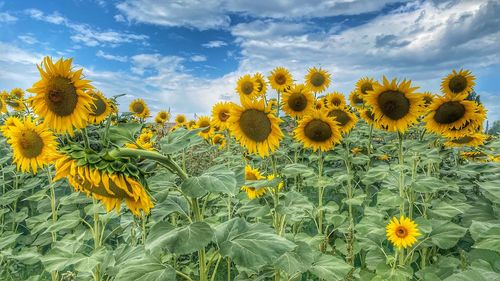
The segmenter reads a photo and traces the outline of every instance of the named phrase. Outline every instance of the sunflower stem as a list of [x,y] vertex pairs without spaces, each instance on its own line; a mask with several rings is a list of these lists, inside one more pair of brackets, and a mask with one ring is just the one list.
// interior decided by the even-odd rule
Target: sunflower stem
[[278,119],[280,115],[280,110],[281,106],[280,101],[281,92],[279,91],[277,91],[277,115]]
[[[93,198],[94,212],[93,218],[94,222],[94,226],[92,230],[94,242],[94,251],[98,251],[97,250],[101,245],[101,241],[99,231],[99,214],[96,210],[97,202],[95,198]],[[100,281],[100,264],[98,264],[95,269],[93,276],[95,281]]]
[[[52,223],[55,224],[57,221],[57,215],[56,200],[54,187],[52,184],[52,177],[50,169],[50,167],[47,167],[47,175],[49,186],[49,187],[51,194],[50,200],[51,204],[52,219]],[[57,271],[53,271],[52,273],[51,271],[51,279],[54,281],[58,280],[58,273]],[[57,239],[57,234],[54,230],[51,234],[52,238],[52,242],[55,243]]]
[[[354,243],[355,239],[354,234],[354,222],[352,202],[353,195],[352,174],[352,165],[350,159],[349,140],[347,135],[345,143],[345,155],[344,159],[346,168],[348,189],[347,188],[348,204],[349,226],[348,231],[347,248],[348,252],[347,261],[351,266],[354,266]],[[352,278],[352,275],[349,275],[350,279]]]
[[368,141],[367,146],[368,165],[369,166],[370,166],[371,156],[372,136],[373,138],[373,125],[370,125]]
[[402,201],[401,201],[399,210],[400,212],[400,216],[402,216],[405,214],[404,209],[404,187],[405,183],[404,174],[404,169],[403,165],[404,165],[403,144],[403,134],[400,132],[398,132],[398,157],[400,169],[399,182],[399,194]]
[[323,234],[323,212],[322,208],[323,206],[323,195],[324,191],[323,186],[319,183],[321,183],[321,179],[323,172],[323,157],[322,152],[320,149],[318,152],[318,210],[319,208],[318,215],[318,233]]

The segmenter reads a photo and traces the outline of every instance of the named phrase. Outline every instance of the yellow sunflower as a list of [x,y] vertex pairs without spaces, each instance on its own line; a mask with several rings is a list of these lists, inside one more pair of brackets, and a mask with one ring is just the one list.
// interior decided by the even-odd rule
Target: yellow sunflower
[[26,107],[24,103],[24,100],[22,100],[14,98],[10,98],[6,103],[13,109],[16,111],[23,111],[27,108]]
[[8,97],[9,99],[9,95],[10,96],[8,92],[4,90],[1,90],[0,93],[0,99],[7,100]]
[[317,110],[323,110],[321,109],[325,108],[325,104],[323,100],[321,99],[319,99],[315,101],[314,104],[314,109]]
[[265,96],[265,95],[267,91],[267,84],[264,77],[261,73],[257,72],[258,73],[254,74],[253,79],[257,84],[257,91],[259,96]]
[[[281,180],[278,184],[277,188],[278,192],[280,190],[284,187],[284,182],[282,181]],[[270,181],[274,180],[277,176],[274,174],[272,174],[267,176],[267,180]],[[274,188],[271,190],[274,192],[276,192],[276,189]]]
[[15,88],[11,90],[10,95],[16,99],[21,100],[23,100],[25,95],[25,92],[20,88]]
[[2,98],[0,98],[0,114],[5,113],[7,113],[7,109],[5,100]]
[[185,124],[186,128],[189,130],[195,129],[196,127],[196,121],[194,120],[190,120],[186,123]]
[[486,135],[485,135],[481,133],[476,133],[469,135],[458,138],[453,139],[449,139],[446,143],[445,141],[445,146],[450,147],[460,147],[464,146],[475,147],[482,145],[483,145],[486,138]]
[[387,239],[398,249],[410,247],[417,241],[416,237],[420,236],[421,234],[418,229],[416,223],[410,219],[403,216],[401,216],[399,220],[395,217],[392,218],[391,222],[387,225],[386,230]]
[[364,77],[357,81],[355,87],[355,91],[356,91],[361,94],[364,95],[368,94],[368,92],[373,90],[374,89],[374,85],[378,83],[372,78]]
[[271,87],[277,91],[283,92],[291,86],[293,82],[292,77],[290,73],[286,68],[282,67],[277,67],[270,73],[272,74],[268,77]]
[[350,105],[358,109],[362,108],[363,107],[365,103],[364,96],[358,92],[356,91],[352,91],[349,96]]
[[130,112],[132,112],[134,116],[145,119],[145,118],[149,117],[150,112],[148,107],[144,101],[145,100],[138,98],[140,99],[135,99],[130,103],[129,108]]
[[112,112],[112,110],[108,101],[102,93],[102,92],[98,91],[94,92],[89,93],[93,100],[93,102],[91,106],[91,111],[89,114],[89,122],[90,122],[94,124],[98,124],[104,121]]
[[212,126],[210,118],[207,116],[201,116],[197,119],[196,124],[197,128],[206,128],[198,133],[198,134],[205,139],[208,139],[213,132],[214,130],[213,126]]
[[328,110],[328,117],[331,117],[335,119],[339,128],[343,134],[346,134],[351,131],[354,127],[358,120],[357,116],[353,113],[346,107],[333,107]]
[[252,100],[257,98],[259,95],[259,90],[258,92],[259,87],[258,83],[249,75],[248,74],[239,78],[238,82],[237,80],[237,85],[236,90],[240,97],[241,102],[242,101],[248,99]]
[[320,68],[313,67],[308,70],[308,74],[305,76],[306,86],[311,92],[316,93],[320,93],[326,90],[329,86],[331,81],[330,78],[330,74],[326,71]]
[[56,139],[52,132],[45,126],[32,121],[31,117],[27,117],[21,123],[21,120],[12,120],[2,128],[2,132],[8,137],[7,141],[11,146],[13,150],[13,160],[16,164],[18,169],[24,172],[32,172],[36,174],[39,168],[50,164],[57,156],[57,144]]
[[97,168],[86,165],[78,165],[77,161],[66,155],[58,159],[55,165],[56,170],[55,181],[66,177],[71,185],[76,191],[83,192],[102,202],[108,212],[114,209],[119,213],[122,200],[124,200],[127,206],[133,214],[140,218],[142,209],[148,215],[153,205],[150,198],[140,180],[134,176],[121,172],[114,171],[110,169],[101,170]]
[[218,146],[219,149],[223,149],[226,145],[226,140],[224,135],[222,134],[215,134],[211,136],[211,138],[212,144]]
[[292,117],[300,118],[309,113],[313,109],[314,103],[314,97],[310,90],[302,84],[298,84],[293,86],[288,90],[283,93],[282,106],[283,111]]
[[277,99],[273,98],[272,98],[268,100],[267,103],[267,107],[272,108],[270,109],[274,109],[277,108],[278,104]]
[[381,154],[383,155],[378,156],[378,159],[382,161],[386,161],[390,160],[390,156],[386,154]]
[[315,152],[319,149],[322,151],[327,151],[332,149],[336,143],[340,143],[342,137],[340,129],[336,121],[331,118],[327,117],[326,113],[322,111],[316,110],[299,121],[298,125],[294,131],[294,135],[295,139],[303,143],[305,148],[312,148]]
[[170,116],[169,112],[163,110],[158,112],[155,118],[155,122],[158,124],[163,124],[169,121],[170,117]]
[[[241,190],[245,191],[247,193],[247,197],[251,200],[255,199],[260,197],[266,193],[266,189],[262,187],[263,188],[258,188],[246,186],[245,185],[241,187]],[[248,181],[253,181],[260,180],[265,178],[266,177],[262,176],[258,169],[255,168],[255,169],[248,165],[245,168],[245,180]]]
[[181,126],[185,126],[187,121],[187,120],[186,116],[182,114],[178,114],[175,119],[175,121],[176,125]]
[[394,131],[405,132],[409,127],[415,123],[423,111],[422,106],[424,102],[421,95],[413,93],[418,87],[411,87],[411,81],[404,80],[399,83],[398,84],[394,78],[390,83],[384,75],[383,84],[375,84],[373,91],[369,91],[368,95],[364,96],[366,104],[370,106],[375,117],[376,122],[389,131]]
[[5,138],[9,138],[9,135],[12,130],[10,129],[13,129],[17,127],[21,127],[22,125],[21,120],[18,118],[14,116],[8,116],[4,121],[3,125],[1,127],[0,125],[0,130],[4,136]]
[[284,136],[279,126],[282,120],[275,116],[273,112],[269,106],[265,107],[263,99],[259,101],[244,101],[241,106],[235,105],[231,108],[230,117],[228,121],[230,125],[230,131],[235,137],[237,141],[249,151],[249,153],[256,153],[263,157],[268,156],[271,151],[275,151],[279,146],[280,141],[282,140]]
[[441,85],[441,91],[447,96],[451,98],[455,97],[464,99],[468,96],[475,84],[475,78],[469,70],[463,70],[463,69],[458,72],[454,69],[447,77],[443,78]]
[[42,78],[26,91],[36,94],[27,100],[36,114],[44,118],[44,123],[57,133],[65,133],[74,134],[73,129],[80,129],[87,126],[88,118],[93,100],[86,90],[94,88],[90,84],[90,80],[82,80],[82,69],[75,71],[71,70],[72,59],[63,60],[63,58],[59,59],[54,65],[50,57],[45,57],[41,65],[37,66]]
[[135,143],[126,144],[125,146],[128,148],[142,149],[147,150],[154,150],[154,146],[153,139],[154,135],[153,131],[152,131],[148,129],[143,129],[137,138],[135,142]]
[[334,92],[327,94],[325,97],[325,103],[326,107],[342,107],[346,105],[346,101],[344,96],[342,93],[338,92]]
[[375,122],[375,117],[373,113],[369,108],[367,108],[359,110],[360,116],[366,123],[372,126],[374,126],[378,123]]
[[214,105],[212,109],[212,118],[214,125],[218,126],[221,130],[227,129],[228,127],[228,122],[230,111],[232,106],[232,102],[219,102]]
[[423,91],[422,96],[424,102],[423,106],[427,108],[433,101],[435,97],[435,95],[430,92],[424,92]]
[[355,147],[351,149],[351,152],[356,155],[357,154],[361,153],[363,150],[363,149],[359,147]]

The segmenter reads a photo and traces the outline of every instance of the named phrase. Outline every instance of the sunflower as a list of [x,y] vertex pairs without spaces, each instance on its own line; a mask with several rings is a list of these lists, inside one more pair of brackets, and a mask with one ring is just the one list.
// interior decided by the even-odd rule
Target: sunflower
[[208,139],[213,132],[214,130],[213,126],[212,126],[210,118],[207,116],[201,116],[197,119],[196,124],[197,128],[206,128],[198,133],[198,134],[205,139]]
[[377,122],[375,122],[375,117],[373,113],[370,109],[366,108],[359,110],[360,117],[368,124],[371,126],[376,126],[377,124]]
[[265,107],[263,99],[259,101],[244,101],[241,106],[235,105],[231,108],[230,117],[228,121],[230,125],[230,131],[235,137],[237,141],[249,151],[249,153],[256,153],[263,157],[268,156],[271,151],[275,151],[279,146],[280,141],[284,136],[279,126],[282,120],[275,116],[273,112],[269,106]]
[[368,94],[368,92],[373,90],[374,89],[374,85],[378,84],[377,83],[373,78],[364,77],[357,81],[355,85],[355,91],[356,91],[361,94],[364,95]]
[[0,98],[0,114],[5,113],[7,113],[7,109],[5,100],[2,98]]
[[327,151],[333,148],[336,143],[340,143],[341,138],[342,138],[340,129],[336,121],[331,118],[327,117],[325,112],[316,110],[299,121],[298,125],[294,131],[295,139],[303,143],[305,148],[312,148],[315,152],[319,149],[322,151]]
[[[244,191],[247,193],[247,197],[251,200],[260,197],[266,193],[266,189],[262,187],[263,188],[258,188],[243,185],[240,189]],[[248,165],[245,168],[245,180],[248,181],[254,181],[264,179],[265,177],[261,175],[261,174],[258,169],[252,167]]]
[[453,139],[449,139],[446,143],[445,141],[445,146],[450,147],[463,147],[461,146],[477,147],[484,144],[484,142],[486,139],[486,135],[485,135],[481,133],[473,133],[475,134],[468,135],[461,137]]
[[41,65],[37,66],[42,78],[26,91],[36,94],[27,100],[36,114],[43,117],[46,125],[57,133],[68,133],[73,136],[73,128],[80,129],[86,127],[88,115],[91,111],[91,106],[93,103],[93,99],[86,90],[94,88],[89,84],[91,80],[82,80],[82,69],[75,71],[71,70],[72,59],[63,60],[63,58],[59,59],[54,65],[50,57],[45,57]]
[[158,112],[155,118],[155,122],[158,124],[163,124],[167,122],[170,118],[170,116],[169,112],[163,110]]
[[15,88],[11,90],[10,95],[15,98],[19,100],[23,100],[25,95],[25,92],[20,88]]
[[228,123],[227,123],[232,105],[232,103],[230,102],[219,102],[214,105],[212,109],[212,118],[214,125],[218,126],[221,130],[223,130],[228,128]]
[[265,95],[267,91],[267,84],[264,77],[261,73],[257,72],[258,73],[254,74],[253,79],[257,84],[257,91],[259,96],[265,96]]
[[186,128],[189,130],[195,129],[196,127],[196,121],[194,120],[190,120],[186,123],[185,124]]
[[349,96],[350,105],[358,109],[362,108],[363,107],[365,102],[364,97],[360,93],[356,91],[352,91]]
[[314,93],[320,93],[326,90],[330,84],[331,80],[330,79],[330,74],[326,71],[320,68],[313,67],[308,70],[308,74],[305,77],[306,85],[309,90]]
[[351,152],[355,155],[360,153],[364,150],[363,149],[359,147],[355,147],[351,149]]
[[315,110],[322,110],[325,106],[325,104],[323,100],[321,99],[319,99],[314,102],[314,106]]
[[[282,181],[281,180],[278,184],[277,188],[278,192],[280,190],[284,187],[284,182]],[[268,175],[267,178],[268,181],[273,181],[277,176],[274,174],[270,174],[272,175]],[[271,190],[274,192],[276,192],[276,189],[274,188]]]
[[186,125],[187,120],[186,116],[182,114],[178,114],[175,119],[176,126],[177,125],[182,126]]
[[150,112],[148,107],[144,101],[143,99],[135,99],[130,103],[129,108],[130,112],[132,112],[134,116],[145,119],[145,118],[149,117]]
[[8,116],[4,121],[3,125],[1,126],[0,127],[0,131],[4,136],[4,137],[8,138],[12,129],[16,128],[17,127],[21,127],[22,125],[21,120],[18,118],[14,116]]
[[334,92],[327,94],[325,97],[325,103],[326,107],[342,107],[346,105],[346,101],[344,96],[342,93],[338,92]]
[[387,225],[386,230],[386,234],[388,239],[393,245],[399,249],[404,248],[410,247],[417,241],[416,237],[421,235],[419,231],[415,222],[408,218],[401,216],[399,220],[395,217],[392,218],[391,222]]
[[466,98],[472,90],[472,89],[475,84],[475,78],[469,70],[463,70],[463,69],[458,72],[454,69],[447,77],[443,78],[441,85],[441,90],[446,96],[451,98],[455,97],[462,98]]
[[24,103],[24,100],[22,100],[14,98],[10,98],[10,99],[6,101],[7,105],[8,105],[13,109],[16,111],[23,111],[27,108],[26,107]]
[[223,149],[226,145],[226,140],[224,135],[222,134],[213,134],[211,138],[212,144],[218,146],[219,149]]
[[10,96],[8,92],[4,90],[1,90],[0,93],[0,99],[7,100],[9,97]]
[[293,86],[288,90],[283,93],[282,107],[284,112],[285,112],[290,116],[295,118],[300,118],[309,113],[313,109],[314,101],[314,97],[307,87],[301,84]]
[[390,160],[390,156],[386,154],[381,154],[383,155],[378,156],[378,159],[382,161],[388,161]]
[[345,134],[351,131],[354,127],[358,120],[358,119],[355,114],[350,111],[347,107],[334,107],[328,110],[328,117],[332,117],[333,118],[337,121],[339,128],[343,134]]
[[405,132],[411,125],[415,123],[422,112],[423,98],[422,100],[421,95],[413,93],[417,88],[415,87],[411,87],[411,81],[404,80],[398,84],[394,78],[390,83],[384,75],[383,84],[375,84],[373,91],[370,91],[365,97],[366,104],[371,107],[375,118],[381,127],[385,128],[389,131],[394,131]]
[[2,131],[8,139],[7,141],[11,146],[13,150],[13,160],[16,164],[18,169],[24,172],[32,172],[36,174],[38,169],[51,163],[57,155],[57,144],[55,136],[52,133],[45,125],[37,125],[29,116],[22,121],[20,120],[12,120],[8,122],[11,124],[3,124]]
[[272,109],[273,109],[277,108],[278,104],[278,103],[277,99],[273,98],[272,98],[268,100],[267,103],[267,107],[268,107]]
[[424,102],[424,107],[429,107],[429,106],[433,101],[435,97],[435,95],[430,92],[425,92],[423,93],[422,94],[422,98]]
[[[53,180],[56,181],[66,177],[71,185],[76,191],[85,192],[87,196],[91,196],[102,202],[108,212],[114,209],[119,212],[122,200],[125,200],[126,205],[134,215],[141,216],[140,210],[144,210],[144,213],[149,214],[150,210],[153,206],[152,202],[144,187],[140,178],[126,172],[117,171],[110,168],[112,165],[106,166],[109,168],[101,169],[87,165],[79,165],[77,160],[73,159],[67,154],[57,160],[55,166],[56,170],[56,174]],[[129,169],[120,169],[127,171]]]
[[272,74],[268,77],[271,87],[277,91],[282,92],[291,86],[293,82],[292,77],[290,73],[286,68],[282,67],[277,67],[270,73]]
[[479,110],[476,102],[472,101],[464,100],[459,97],[450,98],[448,97],[437,97],[429,107],[428,106],[429,113],[424,119],[428,131],[447,136],[451,138],[456,138],[476,132],[477,127],[481,125],[485,117],[477,112]]
[[91,91],[90,96],[91,96],[93,100],[93,104],[91,106],[91,111],[89,114],[89,122],[93,123],[94,124],[98,124],[105,120],[112,112],[112,110],[109,104],[108,99],[106,99],[102,93],[103,92],[97,91],[95,92]]
[[252,100],[258,97],[259,95],[259,86],[257,82],[249,75],[248,74],[239,78],[236,89],[237,93],[240,95],[240,100],[242,101],[248,99]]
[[153,139],[154,135],[153,131],[152,131],[148,129],[143,129],[137,138],[134,144],[126,144],[125,146],[129,148],[141,149],[148,150],[154,150],[154,146]]

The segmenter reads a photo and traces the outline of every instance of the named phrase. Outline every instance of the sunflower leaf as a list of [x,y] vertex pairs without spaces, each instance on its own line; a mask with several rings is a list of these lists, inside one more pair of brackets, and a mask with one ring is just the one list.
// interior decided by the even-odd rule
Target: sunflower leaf
[[213,237],[213,230],[206,222],[196,222],[186,226],[175,228],[168,224],[163,222],[159,222],[151,229],[146,242],[146,250],[152,250],[159,249],[163,247],[167,248],[170,252],[178,254],[188,254],[203,248],[209,244]]

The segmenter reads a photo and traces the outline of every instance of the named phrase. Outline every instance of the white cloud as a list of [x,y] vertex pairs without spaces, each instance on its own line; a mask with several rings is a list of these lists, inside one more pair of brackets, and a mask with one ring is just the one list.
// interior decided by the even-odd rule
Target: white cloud
[[207,60],[207,57],[202,55],[195,55],[190,57],[191,61],[196,62],[203,62]]
[[201,45],[204,47],[207,48],[219,48],[225,46],[227,46],[227,43],[223,41],[217,40],[213,40],[215,41],[210,41]]
[[114,16],[115,21],[120,22],[124,22],[126,21],[124,16],[120,14]]
[[19,35],[18,38],[25,43],[31,45],[38,43],[40,42],[31,34],[25,34],[23,35]]
[[17,21],[18,19],[17,17],[13,16],[7,12],[0,12],[0,23],[9,23]]
[[107,60],[112,60],[121,62],[125,62],[129,59],[125,56],[120,56],[109,54],[106,53],[101,50],[98,50],[96,54],[97,57],[99,57],[103,58]]

